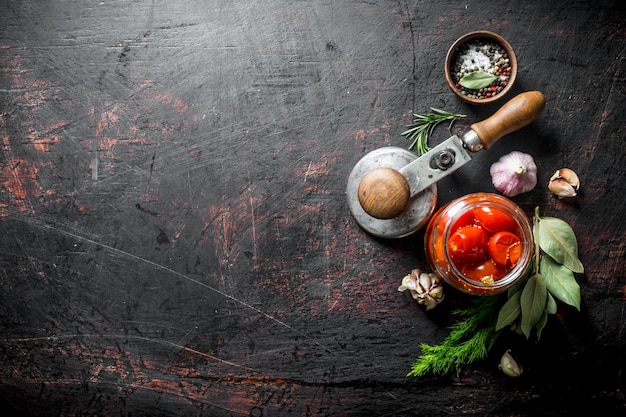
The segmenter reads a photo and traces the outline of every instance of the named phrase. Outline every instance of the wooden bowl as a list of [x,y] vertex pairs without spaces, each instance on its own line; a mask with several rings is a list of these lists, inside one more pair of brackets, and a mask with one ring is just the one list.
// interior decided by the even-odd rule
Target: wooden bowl
[[[516,79],[518,69],[516,56],[510,44],[501,35],[488,31],[474,31],[466,34],[457,39],[448,50],[445,61],[445,75],[447,83],[454,94],[466,102],[473,104],[485,104],[494,102],[504,97],[512,88]],[[480,89],[465,88],[460,83],[460,79],[468,73],[475,72],[479,70],[496,76],[496,80],[487,87]],[[491,45],[496,49],[485,49],[484,45]]]

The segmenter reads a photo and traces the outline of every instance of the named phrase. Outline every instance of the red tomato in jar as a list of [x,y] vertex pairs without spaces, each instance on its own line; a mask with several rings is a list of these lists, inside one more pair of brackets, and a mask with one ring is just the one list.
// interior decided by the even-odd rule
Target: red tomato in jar
[[468,263],[480,261],[486,257],[488,252],[488,248],[489,236],[486,231],[481,228],[473,226],[463,226],[453,233],[448,240],[447,244],[448,250],[452,257],[462,263]]
[[483,281],[491,279],[496,280],[503,277],[507,272],[505,268],[496,264],[492,259],[488,259],[483,262],[472,264],[467,264],[462,266],[461,271],[465,277],[478,281]]
[[477,224],[491,234],[493,234],[502,231],[516,231],[516,223],[509,215],[498,209],[487,207],[480,207],[473,210],[472,211],[476,219]]
[[474,224],[476,221],[475,217],[472,211],[473,210],[470,210],[459,217],[452,225],[450,229],[453,233],[461,227]]
[[513,233],[507,231],[503,231],[494,234],[489,240],[488,245],[488,253],[492,260],[498,265],[505,267],[512,267],[516,264],[520,257],[522,249],[521,239]]

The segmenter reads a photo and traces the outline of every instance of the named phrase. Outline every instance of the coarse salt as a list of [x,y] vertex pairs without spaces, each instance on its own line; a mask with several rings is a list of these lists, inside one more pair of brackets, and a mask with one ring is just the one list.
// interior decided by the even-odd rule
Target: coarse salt
[[472,71],[481,70],[492,74],[494,70],[489,57],[482,51],[485,47],[481,47],[480,50],[476,51],[476,48],[470,48],[467,52],[460,56],[461,64],[460,69],[465,72],[465,70]]

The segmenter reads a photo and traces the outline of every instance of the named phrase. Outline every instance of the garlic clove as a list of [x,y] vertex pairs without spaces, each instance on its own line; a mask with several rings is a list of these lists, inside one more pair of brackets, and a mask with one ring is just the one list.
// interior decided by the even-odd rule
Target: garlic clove
[[559,170],[558,170],[553,177],[556,176],[563,178],[575,188],[578,189],[580,185],[580,181],[579,178],[576,173],[572,170],[568,168],[563,168]]
[[432,284],[432,280],[430,274],[426,273],[421,273],[419,276],[419,281],[418,281],[420,286],[423,291],[427,291],[431,288]]
[[402,292],[408,290],[415,290],[415,284],[413,280],[411,279],[411,275],[405,275],[407,276],[403,277],[402,282],[398,289],[398,291]]
[[516,362],[510,353],[510,350],[507,350],[502,356],[500,362],[499,367],[504,374],[510,377],[518,377],[522,374],[523,370],[521,366]]
[[443,288],[441,285],[437,285],[433,288],[432,288],[430,292],[429,291],[430,296],[436,299],[442,299],[443,297]]
[[438,303],[437,299],[435,299],[431,297],[425,297],[421,303],[422,304],[425,306],[427,311],[433,309]]
[[510,197],[532,190],[537,185],[537,167],[532,156],[518,151],[515,151],[503,156],[490,167],[490,173],[492,177],[492,182],[495,188],[504,195]]
[[552,193],[560,198],[573,197],[577,196],[577,192],[575,188],[565,180],[561,178],[558,178],[549,182],[548,188]]
[[562,168],[555,172],[550,179],[548,187],[551,192],[560,198],[575,197],[580,186],[580,181],[576,173],[572,170],[568,168]]

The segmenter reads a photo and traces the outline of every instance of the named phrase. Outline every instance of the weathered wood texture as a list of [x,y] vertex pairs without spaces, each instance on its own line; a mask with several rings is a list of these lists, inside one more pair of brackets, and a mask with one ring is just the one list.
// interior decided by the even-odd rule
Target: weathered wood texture
[[[0,330],[0,395],[3,412],[37,416],[121,415],[302,416],[564,416],[585,408],[606,416],[624,413],[626,168],[624,59],[626,14],[620,1],[474,2],[397,1],[100,1],[4,0],[0,15]],[[536,123],[503,139],[439,185],[439,205],[468,192],[494,191],[487,168],[513,148],[534,155],[540,171],[538,188],[513,199],[530,215],[537,205],[543,214],[563,218],[575,229],[586,273],[577,277],[583,294],[581,312],[562,305],[538,342],[511,335],[502,339],[491,358],[450,376],[404,377],[419,354],[419,342],[438,343],[447,334],[452,310],[468,300],[448,288],[446,302],[428,314],[397,288],[403,275],[417,266],[425,267],[422,232],[398,241],[376,240],[362,231],[350,216],[344,193],[349,171],[364,153],[385,145],[407,146],[401,134],[413,113],[436,107],[469,115],[453,129],[461,131],[497,109],[462,104],[445,85],[442,62],[448,46],[464,32],[486,29],[507,37],[517,52],[520,68],[517,91],[541,90],[548,105]],[[554,170],[566,166],[575,170],[582,179],[582,194],[571,204],[551,197],[545,186]],[[511,347],[525,369],[522,378],[508,379],[496,369],[500,353]],[[439,129],[433,143],[448,136],[445,128]]]

